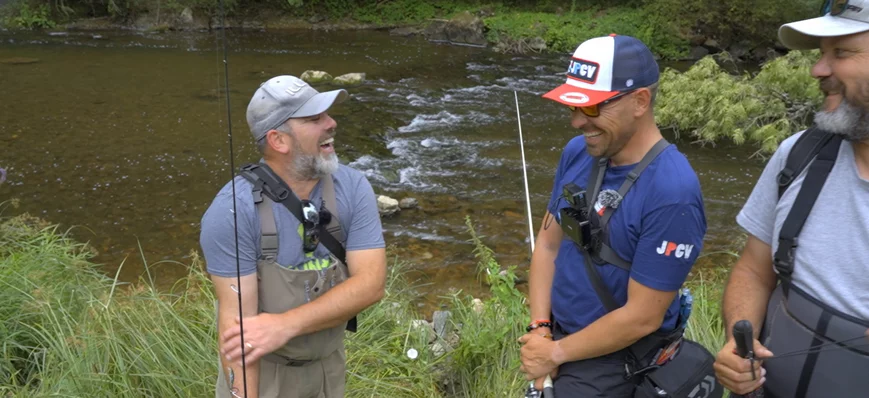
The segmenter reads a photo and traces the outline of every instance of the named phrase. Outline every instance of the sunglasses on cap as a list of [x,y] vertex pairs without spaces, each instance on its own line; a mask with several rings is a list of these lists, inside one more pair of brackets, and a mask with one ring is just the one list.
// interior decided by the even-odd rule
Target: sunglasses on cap
[[828,13],[833,16],[841,15],[847,8],[849,1],[847,0],[826,0],[823,4],[821,10],[821,15],[825,15]]
[[631,93],[636,90],[630,90],[632,91],[627,91],[617,94],[617,95],[595,105],[583,107],[571,106],[567,106],[572,112],[578,109],[585,115],[588,117],[598,117],[600,114],[600,108],[605,105],[614,102],[623,97]]

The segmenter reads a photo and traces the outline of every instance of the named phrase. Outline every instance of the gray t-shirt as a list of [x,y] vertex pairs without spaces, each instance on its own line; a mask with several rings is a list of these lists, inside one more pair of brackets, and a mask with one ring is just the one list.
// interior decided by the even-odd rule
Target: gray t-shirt
[[[799,245],[795,252],[794,283],[809,294],[843,313],[863,319],[869,319],[869,180],[860,177],[852,144],[843,139],[836,162],[798,238]],[[771,257],[778,248],[779,232],[806,176],[807,166],[777,202],[778,188],[776,180],[777,175],[784,166],[787,156],[801,132],[785,140],[769,161],[744,207],[737,216],[737,221],[747,232],[772,246]]]
[[[336,199],[340,224],[345,236],[345,249],[349,251],[386,247],[375,196],[373,189],[361,172],[341,164],[339,168],[333,175]],[[222,277],[235,277],[237,273],[235,258],[235,234],[233,226],[233,205],[231,184],[227,183],[219,192],[203,216],[201,224],[200,244],[203,250],[208,273]],[[320,269],[324,261],[328,261],[329,252],[321,242],[313,253],[307,254],[302,250],[301,225],[297,218],[282,204],[274,203],[273,210],[275,215],[279,246],[277,262],[286,267]],[[237,198],[239,263],[241,277],[255,272],[260,251],[261,231],[259,216],[253,203],[252,186],[243,176],[237,176],[235,189]],[[322,205],[322,182],[318,182],[308,199],[319,209]]]

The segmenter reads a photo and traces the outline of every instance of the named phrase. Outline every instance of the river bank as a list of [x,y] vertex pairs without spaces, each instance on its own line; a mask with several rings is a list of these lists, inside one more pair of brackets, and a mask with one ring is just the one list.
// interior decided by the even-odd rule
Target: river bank
[[640,38],[649,45],[659,58],[667,60],[695,60],[724,51],[743,62],[762,62],[787,52],[776,43],[775,28],[786,20],[809,16],[814,9],[801,0],[781,11],[782,0],[770,0],[761,5],[745,4],[749,8],[736,12],[740,5],[726,8],[708,0],[677,2],[670,0],[638,0],[614,6],[606,2],[529,2],[517,1],[491,4],[458,0],[441,2],[435,5],[418,0],[371,1],[363,0],[258,2],[205,0],[142,0],[120,4],[113,1],[68,2],[59,7],[39,0],[9,0],[0,14],[0,23],[9,29],[47,29],[60,33],[72,30],[131,30],[155,33],[171,31],[208,30],[220,28],[274,31],[303,29],[320,30],[387,30],[398,36],[422,36],[432,42],[485,47],[504,53],[569,53],[581,42],[589,38],[615,32]]
[[[75,241],[54,224],[24,215],[0,221],[0,329],[5,341],[0,350],[0,396],[11,398],[58,396],[102,396],[123,397],[158,396],[199,397],[212,395],[216,378],[216,331],[214,317],[214,294],[200,258],[194,253],[188,262],[170,262],[188,273],[168,290],[155,289],[152,274],[128,285],[100,272],[93,262],[90,247]],[[359,332],[347,335],[348,397],[468,397],[520,395],[526,384],[519,371],[519,351],[516,342],[529,318],[526,302],[514,283],[515,267],[504,268],[495,261],[491,250],[478,239],[471,220],[467,219],[467,233],[474,243],[478,282],[489,290],[487,296],[476,299],[459,289],[442,298],[441,316],[420,313],[412,304],[418,286],[411,266],[401,261],[390,261],[385,299],[361,313]],[[724,339],[718,311],[724,272],[720,270],[688,282],[696,300],[687,335],[716,353]]]

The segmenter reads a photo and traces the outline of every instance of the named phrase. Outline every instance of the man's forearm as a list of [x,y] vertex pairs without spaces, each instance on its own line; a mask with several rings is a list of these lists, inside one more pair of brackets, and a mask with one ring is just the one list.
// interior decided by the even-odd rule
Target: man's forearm
[[554,260],[557,252],[553,252],[542,245],[533,255],[530,268],[529,279],[529,288],[530,310],[531,320],[546,319],[550,318],[551,308],[551,291],[554,275]]
[[611,312],[597,320],[585,328],[556,342],[556,348],[553,354],[555,361],[559,366],[564,363],[593,358],[612,353],[629,346],[645,336],[660,328],[660,321],[656,322],[632,315],[626,307],[622,307]]
[[379,281],[368,275],[351,277],[332,288],[319,298],[284,313],[284,318],[287,325],[295,330],[295,336],[308,334],[340,325],[350,319],[356,314],[380,300],[383,296],[383,281]]
[[[258,398],[259,370],[259,361],[252,364],[248,365],[243,369],[241,365],[230,364],[222,357],[221,362],[223,371],[228,385],[222,385],[217,387],[228,389],[239,397],[250,398]],[[247,393],[245,396],[245,386],[243,378],[246,374],[247,383],[246,388]]]
[[770,284],[761,277],[746,267],[742,267],[737,264],[730,276],[724,292],[722,313],[725,324],[726,340],[732,339],[732,326],[740,320],[748,320],[753,325],[754,337],[758,337],[765,317],[768,301],[775,284]]

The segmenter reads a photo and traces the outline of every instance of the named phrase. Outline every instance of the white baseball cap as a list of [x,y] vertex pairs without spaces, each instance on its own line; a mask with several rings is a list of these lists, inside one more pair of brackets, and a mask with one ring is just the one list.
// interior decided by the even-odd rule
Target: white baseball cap
[[824,16],[785,24],[781,26],[778,33],[780,41],[788,48],[794,50],[802,50],[820,48],[820,38],[844,36],[869,31],[869,0],[827,0],[823,10]]

